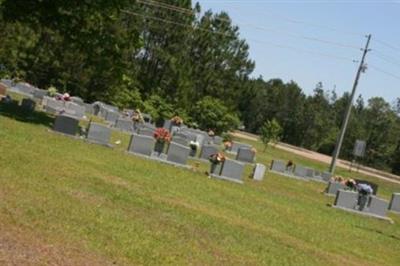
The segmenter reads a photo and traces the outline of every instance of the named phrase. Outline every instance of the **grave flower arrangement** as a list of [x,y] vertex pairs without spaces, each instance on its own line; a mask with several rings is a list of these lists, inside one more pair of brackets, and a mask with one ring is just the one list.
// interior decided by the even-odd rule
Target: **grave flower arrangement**
[[232,142],[230,141],[226,141],[225,140],[224,145],[225,150],[230,150],[232,146]]
[[218,165],[224,162],[226,158],[225,159],[225,155],[221,152],[218,152],[209,156],[209,160],[211,163],[210,170],[210,174],[214,174],[216,169],[217,169],[217,165]]
[[225,161],[226,157],[225,156],[222,152],[220,152],[210,155],[209,160],[211,163],[216,165],[221,163]]
[[155,138],[157,142],[163,143],[167,142],[168,144],[171,140],[171,135],[167,129],[163,128],[157,128],[154,133],[154,138]]
[[183,120],[182,118],[178,116],[175,116],[171,118],[171,121],[174,125],[179,126],[183,124]]
[[251,151],[255,156],[257,152],[257,151],[254,147],[252,149],[251,147]]

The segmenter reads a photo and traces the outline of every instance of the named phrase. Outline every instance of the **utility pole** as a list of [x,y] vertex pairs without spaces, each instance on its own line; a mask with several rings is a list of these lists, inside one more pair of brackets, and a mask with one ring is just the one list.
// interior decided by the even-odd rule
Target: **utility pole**
[[349,102],[346,111],[343,123],[342,124],[339,136],[333,153],[329,171],[333,175],[335,170],[336,164],[336,162],[340,153],[341,148],[346,131],[351,112],[352,108],[353,101],[358,83],[361,73],[365,71],[366,70],[365,59],[366,55],[369,50],[370,49],[368,49],[371,37],[371,33],[367,37],[367,41],[364,49],[362,50],[363,52],[362,58],[359,66],[353,86]]

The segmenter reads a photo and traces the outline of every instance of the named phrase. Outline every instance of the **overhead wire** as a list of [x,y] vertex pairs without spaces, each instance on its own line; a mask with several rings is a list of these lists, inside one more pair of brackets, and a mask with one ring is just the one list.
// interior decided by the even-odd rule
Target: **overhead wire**
[[387,71],[373,65],[369,64],[368,63],[368,67],[372,68],[373,69],[378,72],[385,74],[394,78],[400,80],[400,76]]
[[[248,39],[251,41],[262,44],[271,45],[280,48],[288,49],[293,50],[298,52],[302,52],[316,55],[325,57],[329,57],[337,60],[341,60],[353,62],[358,62],[350,58],[334,55],[327,53],[317,52],[286,45],[263,41],[251,39]],[[121,10],[121,12],[131,15],[135,16],[139,16],[144,18],[156,20],[158,21],[167,23],[184,27],[188,27],[192,28],[192,25],[185,24],[156,17],[146,15],[131,11],[127,10]],[[228,36],[230,36],[226,34],[221,32],[207,30],[198,27],[194,29],[197,30],[221,35]]]
[[[264,27],[249,23],[241,22],[241,26],[251,27],[252,28],[263,31],[274,32],[280,34],[285,34],[293,38],[298,38],[310,41],[333,45],[339,47],[346,48],[350,48],[360,50],[360,47],[354,45],[341,43],[329,40],[327,40],[311,36],[308,36],[280,29]],[[176,12],[181,12],[185,14],[194,14],[192,9],[183,8],[172,5],[167,4],[156,1],[150,0],[149,1],[137,0],[137,2],[143,4],[165,9]],[[230,19],[220,18],[216,17],[217,20],[230,22]]]
[[379,50],[373,49],[371,51],[371,55],[372,55],[384,61],[397,66],[400,67],[400,63],[395,60],[393,60],[393,58],[385,54],[380,52]]

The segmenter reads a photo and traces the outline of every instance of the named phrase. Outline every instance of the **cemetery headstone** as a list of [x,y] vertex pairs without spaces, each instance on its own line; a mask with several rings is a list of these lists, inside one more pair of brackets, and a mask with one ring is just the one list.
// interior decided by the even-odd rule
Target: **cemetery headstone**
[[172,139],[173,142],[178,143],[184,146],[188,146],[189,143],[187,139],[177,136],[174,136]]
[[236,160],[249,163],[254,163],[254,160],[255,154],[250,148],[246,147],[239,147],[236,157]]
[[132,134],[130,142],[128,149],[128,151],[134,153],[147,156],[151,156],[152,153],[154,148],[155,143],[155,139],[152,137],[141,135]]
[[389,210],[396,212],[399,212],[400,214],[400,193],[393,193],[391,199],[389,207]]
[[258,163],[256,164],[255,165],[253,171],[253,179],[258,181],[262,181],[264,177],[266,170],[266,166],[262,164]]
[[125,118],[118,118],[116,122],[116,123],[115,127],[123,131],[130,132],[134,131],[133,130],[133,121],[129,119]]
[[226,179],[240,183],[242,183],[242,182],[241,178],[244,170],[244,164],[235,160],[227,159],[226,158],[223,164],[220,176]]
[[47,94],[47,90],[40,89],[36,89],[33,93],[33,97],[36,99],[42,100]]
[[85,107],[77,104],[73,102],[66,102],[65,105],[65,109],[64,107],[65,112],[69,114],[78,118],[83,118],[85,115]]
[[84,106],[84,102],[82,98],[75,96],[71,97],[70,96],[70,100],[75,103],[82,106],[83,104]]
[[113,125],[115,124],[117,120],[120,116],[121,115],[117,112],[112,110],[108,110],[106,113],[105,120],[109,122]]
[[294,175],[298,177],[305,178],[306,176],[307,171],[306,168],[300,165],[296,165],[293,174],[294,172]]
[[213,141],[214,144],[217,145],[221,145],[223,141],[223,138],[219,136],[214,136]]
[[153,137],[154,135],[154,130],[146,128],[141,128],[138,130],[138,134],[140,135],[144,135],[146,136]]
[[87,141],[103,145],[109,146],[109,144],[111,136],[111,129],[108,127],[104,125],[92,122],[91,122],[89,126],[89,129],[87,135]]
[[252,146],[247,144],[236,142],[232,142],[232,146],[231,147],[230,152],[235,153],[237,153],[239,148],[242,147],[246,147],[250,149],[252,148]]
[[273,160],[271,164],[271,171],[273,171],[281,173],[285,173],[286,171],[286,165],[283,161],[277,160]]
[[200,155],[200,159],[208,160],[211,155],[214,154],[218,153],[218,147],[213,145],[203,145],[201,151]]
[[94,115],[95,112],[94,107],[92,104],[84,103],[85,111],[85,113],[92,115]]
[[36,104],[36,102],[34,100],[30,99],[24,98],[21,103],[21,108],[26,111],[34,111]]
[[169,145],[167,155],[167,161],[169,161],[177,164],[186,165],[189,156],[190,148],[188,147],[177,143],[171,142]]
[[346,186],[338,182],[331,181],[330,180],[326,189],[326,193],[329,195],[336,195],[337,191],[341,189],[345,189],[346,187]]
[[385,217],[387,214],[389,203],[386,201],[375,196],[370,196],[369,202],[367,210],[368,212],[376,215]]
[[79,121],[77,118],[64,114],[60,115],[58,115],[55,120],[55,122],[53,128],[54,131],[69,135],[75,136],[78,130],[78,127]]
[[351,191],[347,191],[340,189],[337,192],[334,205],[340,207],[355,210],[357,206],[358,193],[356,192]]
[[313,179],[315,175],[315,173],[314,169],[307,167],[305,168],[306,172],[305,177]]

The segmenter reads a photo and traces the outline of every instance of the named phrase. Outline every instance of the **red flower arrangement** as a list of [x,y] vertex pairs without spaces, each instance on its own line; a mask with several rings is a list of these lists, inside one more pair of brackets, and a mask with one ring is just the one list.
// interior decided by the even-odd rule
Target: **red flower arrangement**
[[171,140],[171,135],[169,131],[167,129],[163,128],[157,128],[154,133],[154,137],[157,141],[158,142],[170,142]]

